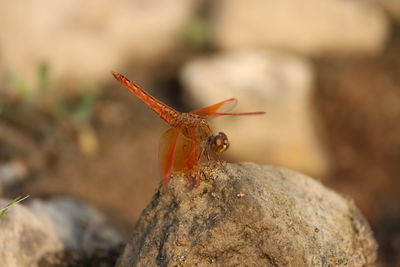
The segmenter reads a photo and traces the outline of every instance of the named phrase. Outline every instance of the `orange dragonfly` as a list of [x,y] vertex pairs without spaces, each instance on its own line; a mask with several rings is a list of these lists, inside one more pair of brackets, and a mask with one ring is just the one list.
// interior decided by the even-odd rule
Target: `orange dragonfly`
[[207,119],[213,117],[229,115],[251,115],[264,114],[264,112],[228,113],[223,111],[233,108],[237,102],[234,97],[207,107],[195,110],[188,113],[181,113],[152,96],[122,75],[116,72],[112,72],[114,77],[154,111],[160,117],[172,127],[162,134],[159,152],[159,157],[161,168],[164,190],[168,187],[169,182],[174,172],[179,172],[192,179],[196,188],[200,183],[200,161],[203,159],[211,160],[210,155],[220,154],[227,150],[229,146],[229,142],[226,135],[221,132],[213,135]]

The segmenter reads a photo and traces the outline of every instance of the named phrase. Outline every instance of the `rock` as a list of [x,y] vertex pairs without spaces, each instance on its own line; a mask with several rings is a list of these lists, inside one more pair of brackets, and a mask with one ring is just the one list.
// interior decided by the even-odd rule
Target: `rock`
[[116,247],[118,244],[122,243],[122,239],[116,231],[106,224],[104,217],[96,210],[90,206],[84,203],[68,197],[58,197],[46,201],[35,199],[28,204],[31,211],[43,220],[52,225],[57,235],[64,245],[65,250],[70,251],[79,251],[84,252],[87,256],[93,253],[98,249],[104,250]]
[[[0,218],[0,266],[41,266],[42,262],[51,263],[61,263],[59,255],[65,255],[60,258],[62,258],[72,254],[75,261],[87,261],[91,259],[103,260],[105,262],[109,260],[108,255],[112,255],[113,251],[122,243],[122,239],[111,227],[107,225],[104,218],[98,211],[84,203],[67,197],[60,197],[46,200],[33,199],[24,206],[17,204],[12,206],[3,218]],[[4,206],[10,201],[0,200],[0,207]]]
[[[27,208],[19,204],[14,204],[4,216],[0,218],[0,266],[14,267],[15,266],[21,267],[26,266],[37,266],[37,262],[47,253],[54,253],[60,250],[64,247],[58,237],[52,224],[43,220],[34,214]],[[4,207],[11,201],[2,199],[0,201],[0,207]]]
[[239,102],[234,112],[265,111],[266,115],[251,117],[233,117],[217,118],[213,121],[216,131],[224,131],[232,143],[226,154],[233,158],[277,165],[301,171],[319,178],[325,176],[329,168],[329,160],[318,135],[318,130],[316,126],[317,117],[312,100],[314,89],[314,71],[310,63],[303,58],[271,51],[252,50],[250,51],[230,52],[207,58],[201,58],[190,61],[182,70],[181,79],[186,90],[188,103],[199,103],[195,108],[206,106],[231,97],[237,97]]
[[3,35],[0,39],[0,45],[2,52],[0,58],[0,69],[25,80],[33,86],[37,83],[36,74],[41,63],[45,62],[49,63],[52,85],[68,81],[68,88],[73,87],[74,82],[80,82],[79,86],[93,80],[104,81],[110,79],[109,72],[125,64],[134,62],[136,72],[141,71],[148,66],[153,67],[170,60],[171,50],[175,49],[180,43],[183,29],[197,7],[199,0],[141,1],[143,0],[113,2],[102,0],[97,0],[83,3],[78,0],[64,0],[55,2],[50,0],[35,1],[29,0],[6,1],[0,10],[0,31]]
[[123,245],[122,243],[117,247],[105,250],[101,249],[96,250],[93,254],[88,255],[83,252],[85,251],[64,251],[55,255],[46,255],[39,263],[39,267],[51,267],[55,266],[60,267],[64,266],[83,267],[92,267],[96,266],[103,267],[114,267],[120,254],[122,253]]
[[274,1],[270,0],[252,0],[248,1],[234,0],[217,0],[212,22],[216,45],[223,49],[244,48],[277,48],[309,55],[340,54],[376,54],[383,50],[389,31],[389,22],[383,11],[376,5],[367,1],[353,1],[331,0],[322,1],[316,0],[295,1],[291,0]]
[[143,212],[136,226],[130,241],[126,246],[117,266],[301,266],[364,266],[375,262],[377,246],[367,222],[351,200],[345,199],[309,177],[292,171],[270,166],[260,166],[250,163],[228,164],[222,168],[204,167],[204,180],[198,188],[191,190],[185,189],[184,177],[176,176],[171,180],[170,189],[164,194],[157,192],[152,201]]
[[21,182],[27,178],[28,170],[28,168],[24,162],[17,160],[10,160],[12,161],[4,162],[0,163],[0,188],[3,187],[5,188],[9,186],[12,186],[20,182]]

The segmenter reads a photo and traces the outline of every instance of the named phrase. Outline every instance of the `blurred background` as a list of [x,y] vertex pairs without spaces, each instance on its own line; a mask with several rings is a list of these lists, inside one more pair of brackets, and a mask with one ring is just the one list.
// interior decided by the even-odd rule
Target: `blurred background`
[[161,0],[80,1],[76,0],[15,0],[3,2],[0,9],[0,198],[10,198],[30,194],[31,198],[48,199],[57,196],[69,196],[94,206],[104,214],[108,223],[127,239],[139,214],[150,200],[159,183],[158,162],[158,140],[168,126],[112,77],[110,71],[120,72],[163,101],[184,113],[232,97],[240,99],[235,112],[266,111],[267,115],[254,117],[217,118],[211,122],[215,131],[224,131],[230,139],[231,147],[224,157],[230,162],[245,161],[276,165],[306,173],[342,194],[353,199],[371,224],[379,244],[379,266],[400,266],[400,0],[359,1],[355,0],[279,0]]

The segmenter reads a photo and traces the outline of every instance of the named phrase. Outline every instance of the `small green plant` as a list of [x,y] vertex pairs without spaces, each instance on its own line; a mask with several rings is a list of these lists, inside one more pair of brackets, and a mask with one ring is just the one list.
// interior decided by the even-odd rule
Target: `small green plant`
[[185,37],[191,45],[199,49],[203,49],[207,47],[211,41],[211,32],[209,23],[206,18],[197,16],[194,16],[189,22],[185,29],[184,34]]
[[30,103],[36,102],[38,98],[48,92],[48,90],[50,87],[50,81],[49,76],[50,70],[48,62],[43,62],[38,66],[37,70],[36,79],[37,79],[36,84],[31,84],[27,82],[24,78],[18,75],[14,74],[10,76],[10,82],[13,87],[23,99]]
[[94,114],[95,108],[100,96],[100,91],[97,87],[93,86],[89,86],[91,87],[86,87],[82,92],[80,96],[79,100],[74,110],[72,115],[74,119],[75,120],[81,122],[87,122],[91,120]]
[[[79,87],[75,94],[66,95],[57,83],[52,83],[51,70],[51,65],[45,62],[38,66],[36,76],[36,81],[30,84],[27,80],[17,74],[10,74],[9,85],[14,98],[14,102],[7,103],[6,101],[3,102],[0,94],[0,113],[6,118],[12,121],[22,122],[25,127],[35,127],[36,132],[36,126],[29,123],[36,120],[47,123],[47,125],[55,125],[61,121],[69,126],[77,132],[79,146],[84,154],[89,155],[94,155],[97,150],[98,144],[96,132],[92,125],[96,110],[96,106],[101,99],[102,91],[95,83],[88,83]],[[44,135],[51,135],[51,133],[40,132]],[[38,119],[41,115],[42,120]]]
[[[31,111],[40,108],[40,111],[46,111],[55,119],[65,118],[74,122],[83,123],[81,122],[88,123],[92,118],[98,101],[101,95],[101,90],[95,84],[85,85],[78,91],[79,93],[72,99],[68,99],[65,94],[60,93],[60,89],[55,87],[51,82],[51,70],[49,62],[44,62],[37,66],[36,81],[32,85],[24,78],[17,74],[11,74],[9,80],[9,84],[16,94],[18,96],[22,99],[22,104],[26,110]],[[0,96],[0,113],[5,105],[3,104]]]
[[2,218],[11,206],[20,202],[28,198],[30,196],[28,195],[24,197],[22,197],[20,196],[16,198],[10,202],[4,207],[0,209],[0,219]]

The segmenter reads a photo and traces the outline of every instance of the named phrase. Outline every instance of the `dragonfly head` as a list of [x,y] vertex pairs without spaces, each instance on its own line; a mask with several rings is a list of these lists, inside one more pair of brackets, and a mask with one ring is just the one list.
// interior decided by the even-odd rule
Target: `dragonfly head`
[[211,136],[209,136],[207,142],[210,148],[214,153],[219,154],[220,154],[226,151],[229,147],[229,141],[225,133],[221,132],[218,133]]

